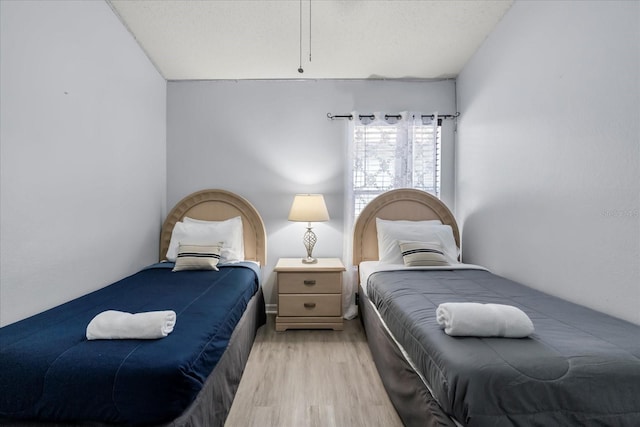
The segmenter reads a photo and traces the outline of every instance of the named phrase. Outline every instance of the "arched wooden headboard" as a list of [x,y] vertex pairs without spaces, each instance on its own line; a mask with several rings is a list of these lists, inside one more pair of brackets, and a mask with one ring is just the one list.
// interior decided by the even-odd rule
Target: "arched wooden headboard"
[[378,246],[376,224],[376,218],[388,220],[431,220],[438,219],[444,224],[451,225],[457,246],[460,247],[460,239],[459,230],[455,218],[451,212],[438,198],[424,191],[413,189],[395,189],[382,194],[370,202],[362,211],[355,223],[353,241],[353,263],[357,266],[360,262],[378,260]]
[[207,189],[190,194],[177,203],[169,213],[162,227],[160,239],[160,260],[166,259],[166,254],[175,224],[186,216],[196,219],[212,221],[221,221],[238,216],[242,217],[244,240],[245,260],[259,261],[261,266],[266,264],[266,230],[261,216],[251,203],[242,197],[229,191],[214,189]]

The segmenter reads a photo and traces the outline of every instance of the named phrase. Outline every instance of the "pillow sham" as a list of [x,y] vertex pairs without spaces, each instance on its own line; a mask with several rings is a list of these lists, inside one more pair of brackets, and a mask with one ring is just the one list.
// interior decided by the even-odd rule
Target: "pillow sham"
[[445,266],[449,264],[440,243],[436,242],[427,242],[401,241],[399,244],[405,267],[406,266]]
[[[214,221],[210,220],[203,220],[189,217],[185,216],[182,221],[186,223],[190,223],[209,224],[218,224],[222,222],[229,221],[229,220]],[[239,216],[238,216],[231,219],[240,218]]]
[[217,265],[220,259],[221,247],[220,245],[191,245],[179,244],[178,252],[173,270],[174,272],[186,270],[213,270],[218,271]]
[[211,245],[222,242],[222,245],[220,262],[236,262],[244,260],[244,252],[242,222],[240,216],[224,221],[213,221],[204,223],[200,222],[177,222],[174,227],[167,252],[166,257],[168,261],[175,261],[176,259],[179,244]]
[[399,245],[400,241],[436,242],[441,244],[444,253],[450,262],[455,262],[458,257],[458,250],[451,226],[442,224],[439,220],[419,221],[411,221],[403,220],[399,221],[385,220],[376,217],[379,261],[394,264],[403,264],[404,262]]
[[222,258],[221,262],[233,262],[244,261],[244,243],[243,224],[240,215],[227,220],[217,221],[201,220],[184,216],[183,221],[184,223],[205,224],[213,227],[224,226],[228,226],[230,231],[230,236],[225,236],[225,245],[222,250]]

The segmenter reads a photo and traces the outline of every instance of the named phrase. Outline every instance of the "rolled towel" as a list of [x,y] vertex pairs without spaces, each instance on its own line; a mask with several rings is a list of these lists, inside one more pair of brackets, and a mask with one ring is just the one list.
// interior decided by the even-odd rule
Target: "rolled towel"
[[534,326],[529,317],[521,310],[514,306],[498,304],[466,303],[455,303],[451,302],[438,305],[436,312],[437,322],[449,336],[499,337],[516,338],[526,337],[534,332]]
[[88,325],[86,331],[86,338],[89,340],[104,339],[156,339],[165,337],[173,331],[176,321],[176,314],[173,310],[144,312],[135,314],[113,310],[109,310],[100,313],[93,318]]

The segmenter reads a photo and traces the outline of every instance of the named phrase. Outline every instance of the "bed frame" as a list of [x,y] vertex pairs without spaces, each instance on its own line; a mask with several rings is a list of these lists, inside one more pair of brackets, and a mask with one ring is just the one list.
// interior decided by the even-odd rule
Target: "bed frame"
[[[380,318],[378,313],[362,288],[363,284],[358,285],[360,315],[375,364],[388,394],[405,426],[456,426],[455,422],[443,411],[422,380],[406,359],[390,333]],[[372,200],[362,211],[355,223],[353,241],[353,264],[358,266],[361,261],[378,261],[376,218],[391,220],[439,220],[443,223],[452,227],[457,246],[461,247],[459,231],[455,218],[449,209],[437,198],[423,191],[412,189],[397,189],[385,193]]]
[[[261,287],[248,303],[246,309],[230,338],[229,345],[192,404],[177,418],[167,423],[155,427],[223,427],[248,359],[255,337],[257,329],[266,322],[265,303]],[[231,192],[211,189],[199,191],[185,197],[171,210],[162,227],[160,242],[160,260],[164,259],[175,224],[186,216],[196,219],[218,221],[241,216],[243,223],[245,259],[259,262],[263,266],[266,261],[266,229],[259,213],[247,200]],[[60,427],[71,426],[94,427],[114,427],[113,424],[90,422],[67,423],[32,421],[0,420],[0,425],[7,426]]]

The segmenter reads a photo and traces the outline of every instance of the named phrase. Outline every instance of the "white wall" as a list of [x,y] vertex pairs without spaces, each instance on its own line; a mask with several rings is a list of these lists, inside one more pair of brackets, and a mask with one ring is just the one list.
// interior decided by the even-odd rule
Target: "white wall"
[[[406,110],[447,113],[455,112],[455,82],[341,81],[244,81],[168,82],[168,115],[167,129],[168,181],[167,204],[169,209],[183,197],[194,191],[207,188],[221,188],[236,192],[249,200],[260,212],[265,222],[268,235],[268,264],[264,270],[264,287],[267,304],[275,304],[272,269],[279,257],[296,257],[305,255],[302,239],[304,224],[287,222],[287,216],[295,193],[324,193],[331,221],[313,225],[319,240],[313,254],[319,256],[341,257],[343,249],[343,210],[345,159],[348,123],[343,120],[328,121],[326,114],[350,113],[354,109],[363,112],[385,111],[394,112]],[[443,157],[447,156],[447,174],[443,178],[443,200],[453,204],[453,123],[445,120],[443,132]]]
[[640,167],[640,86],[640,2],[588,1],[527,2],[517,1],[459,76],[457,90],[461,116],[458,131],[456,206],[458,218],[463,228],[463,257],[466,262],[484,264],[495,272],[533,287],[636,323],[640,323]]
[[101,1],[0,1],[0,153],[1,157],[0,230],[0,325],[5,325],[99,288],[156,260],[160,226],[165,213],[166,157],[166,83],[106,3]]

